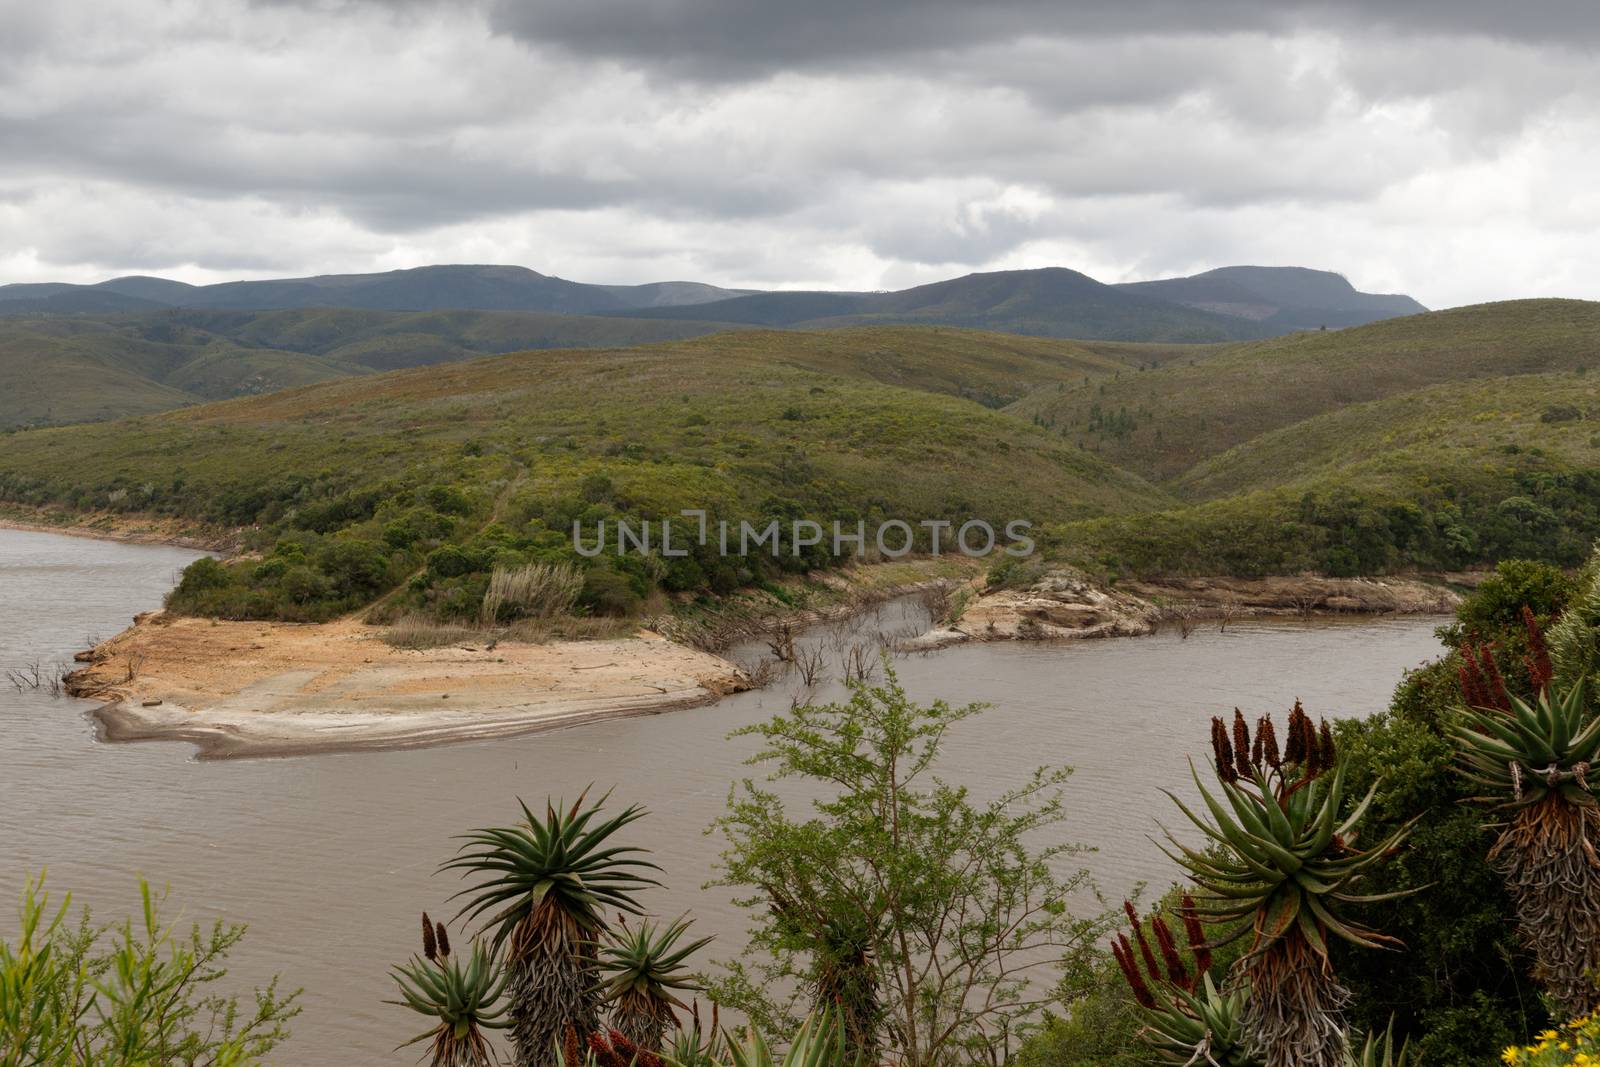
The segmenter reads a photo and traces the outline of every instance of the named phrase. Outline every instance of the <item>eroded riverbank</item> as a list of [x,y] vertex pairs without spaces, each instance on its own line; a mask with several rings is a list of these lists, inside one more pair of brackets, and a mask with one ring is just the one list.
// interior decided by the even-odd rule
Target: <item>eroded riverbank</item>
[[205,620],[156,612],[139,616],[134,626],[91,650],[91,663],[68,678],[72,695],[103,701],[95,713],[108,740],[182,739],[199,745],[201,758],[292,755],[309,752],[402,747],[499,737],[565,727],[617,716],[645,714],[697,706],[749,686],[742,670],[724,659],[645,633],[623,639],[529,644],[466,642],[425,650],[394,648],[382,641],[383,629],[350,620],[320,625]]
[[[667,712],[706,704],[752,686],[750,675],[728,659],[646,629],[621,639],[523,643],[497,640],[488,632],[425,651],[393,647],[383,640],[385,630],[350,618],[327,624],[219,621],[151,612],[138,616],[134,626],[77,657],[88,664],[67,679],[71,694],[101,702],[94,714],[104,740],[188,740],[205,759],[295,755],[314,752],[421,746],[534,733],[617,717]],[[985,590],[983,570],[975,565],[921,561],[855,567],[826,575],[827,605],[802,608],[773,598],[723,613],[718,623],[743,639],[766,633],[774,650],[803,626],[848,617],[892,597],[922,592],[935,625],[915,637],[899,636],[899,648],[928,651],[970,641],[1047,641],[1146,635],[1172,620],[1185,629],[1205,619],[1238,620],[1289,615],[1440,615],[1454,607],[1459,595],[1437,580],[1300,577],[1131,583],[1111,589],[1067,569],[1051,569],[1023,588]]]

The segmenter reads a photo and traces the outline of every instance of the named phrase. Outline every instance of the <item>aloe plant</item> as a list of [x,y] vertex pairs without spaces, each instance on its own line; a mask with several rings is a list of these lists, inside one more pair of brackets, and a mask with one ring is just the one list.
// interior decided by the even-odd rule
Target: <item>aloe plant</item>
[[1180,917],[1191,954],[1192,968],[1185,963],[1168,922],[1158,913],[1149,918],[1151,937],[1147,938],[1140,917],[1130,901],[1123,902],[1133,937],[1119,933],[1112,942],[1113,955],[1140,1007],[1144,1025],[1139,1034],[1165,1064],[1187,1065],[1205,1062],[1221,1067],[1258,1067],[1259,1061],[1249,1054],[1241,1017],[1246,997],[1243,987],[1220,993],[1211,975],[1212,955],[1193,897],[1184,895]]
[[600,982],[596,945],[608,929],[604,909],[638,914],[634,892],[659,883],[639,872],[657,867],[641,858],[646,850],[611,843],[615,834],[645,814],[637,805],[605,818],[601,812],[607,797],[587,806],[582,795],[567,811],[549,804],[542,820],[521,803],[524,820],[513,827],[481,829],[466,835],[460,854],[440,869],[460,871],[477,881],[455,896],[468,898],[459,915],[484,922],[496,953],[502,952],[509,977],[511,1028],[518,1067],[543,1067],[556,1061],[560,1041],[569,1026],[582,1036],[596,1031],[599,1020]]
[[665,1059],[676,1067],[716,1067],[720,1053],[721,1030],[719,1024],[719,1006],[713,1001],[711,1005],[709,1026],[702,1026],[698,1000],[691,1002],[689,1026],[682,1026],[674,1032],[671,1051],[665,1055]]
[[1381,1043],[1376,1033],[1368,1034],[1359,1056],[1352,1054],[1349,1060],[1349,1067],[1409,1067],[1412,1061],[1408,1044],[1403,1044],[1399,1052],[1395,1050],[1392,1018]]
[[693,920],[680,918],[662,926],[646,919],[635,931],[624,926],[613,942],[601,948],[601,965],[607,974],[605,992],[614,1025],[628,1041],[649,1052],[660,1052],[666,1029],[677,1024],[673,1008],[688,1008],[672,991],[697,988],[683,966],[688,957],[711,941],[710,936],[679,944]]
[[719,1067],[862,1067],[859,1061],[849,1055],[843,1028],[833,1012],[810,1015],[795,1033],[787,1049],[780,1058],[776,1055],[758,1029],[753,1026],[747,1028],[742,1035],[725,1033],[723,1056]]
[[1399,942],[1348,918],[1345,906],[1394,898],[1404,893],[1360,894],[1359,885],[1408,836],[1410,822],[1365,852],[1354,847],[1354,835],[1370,807],[1377,785],[1345,815],[1344,770],[1326,721],[1316,730],[1298,702],[1289,719],[1287,741],[1280,754],[1271,718],[1261,718],[1253,741],[1242,714],[1236,711],[1231,735],[1220,719],[1213,719],[1212,741],[1220,793],[1212,794],[1191,771],[1209,819],[1168,793],[1187,818],[1217,847],[1206,852],[1191,848],[1168,832],[1169,856],[1186,868],[1208,897],[1199,906],[1209,921],[1233,927],[1213,948],[1250,934],[1252,941],[1239,978],[1251,988],[1241,1015],[1250,1049],[1268,1067],[1343,1067],[1348,1048],[1342,1012],[1350,994],[1337,982],[1327,950],[1330,937],[1373,949],[1395,945]]
[[1578,1016],[1600,1005],[1600,991],[1592,977],[1600,967],[1600,858],[1593,843],[1600,828],[1600,813],[1589,777],[1600,757],[1600,718],[1588,710],[1581,681],[1563,689],[1546,679],[1532,703],[1495,689],[1463,684],[1470,704],[1459,709],[1451,730],[1463,775],[1490,791],[1479,800],[1507,818],[1489,856],[1504,879],[1514,904],[1520,933],[1535,955],[1534,975],[1567,1014]]
[[423,955],[393,969],[402,1000],[392,1002],[437,1020],[433,1027],[400,1046],[405,1047],[429,1040],[433,1067],[487,1067],[494,1062],[484,1031],[507,1027],[505,1006],[498,1004],[506,986],[505,974],[481,944],[475,941],[466,963],[451,956],[447,931],[442,924],[434,924],[423,914]]

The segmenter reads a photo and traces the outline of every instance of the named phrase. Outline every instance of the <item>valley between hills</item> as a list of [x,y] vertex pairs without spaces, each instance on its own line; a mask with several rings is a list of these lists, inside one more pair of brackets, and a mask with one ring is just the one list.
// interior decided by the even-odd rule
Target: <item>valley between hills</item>
[[[1191,343],[1045,337],[936,324],[726,329],[657,343],[538,349],[389,370],[350,359],[380,329],[327,351],[327,378],[135,417],[6,432],[0,462],[0,507],[9,521],[121,537],[185,538],[225,550],[188,568],[162,613],[89,653],[75,688],[121,705],[120,732],[206,733],[218,754],[244,749],[252,712],[301,708],[314,693],[422,710],[432,724],[446,699],[457,722],[519,704],[516,729],[551,724],[580,706],[599,713],[702,702],[752,681],[713,656],[733,640],[899,593],[928,596],[938,629],[931,642],[1133,634],[1198,615],[1448,610],[1476,567],[1518,556],[1577,566],[1600,531],[1600,394],[1588,369],[1600,365],[1600,304],[1536,299],[1393,317],[1363,325],[1231,342]],[[726,556],[711,542],[683,553],[577,553],[572,530],[663,521],[689,509],[719,520],[917,525],[910,558],[876,548],[846,561],[786,533],[778,551]],[[1026,558],[933,556],[924,523],[1028,522],[1037,551]],[[281,320],[331,341],[419,315],[483,326],[489,313],[320,311]],[[604,663],[638,666],[572,689],[573,641]],[[434,727],[395,719],[371,729],[370,744],[424,743]],[[67,315],[49,321],[61,338],[128,328]],[[544,681],[514,700],[461,672]],[[349,748],[364,732],[349,719],[308,726]],[[318,646],[349,648],[368,673],[313,657]],[[196,662],[232,659],[245,667],[197,682]],[[305,740],[275,727],[256,749]],[[273,311],[237,320],[263,331]],[[147,345],[182,345],[182,331]]]

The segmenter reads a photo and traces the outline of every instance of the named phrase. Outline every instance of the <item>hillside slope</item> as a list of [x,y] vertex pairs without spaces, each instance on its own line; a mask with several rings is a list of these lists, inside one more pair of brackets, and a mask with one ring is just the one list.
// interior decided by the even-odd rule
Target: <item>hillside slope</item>
[[367,367],[309,354],[245,348],[203,330],[171,329],[154,338],[144,332],[94,320],[0,318],[0,428],[82,422],[151,413],[206,400],[264,392],[369,372]]
[[1113,379],[1043,389],[1011,406],[1011,413],[1040,422],[1119,465],[1158,481],[1173,479],[1200,462],[1265,433],[1344,407],[1443,383],[1600,366],[1600,303],[1569,300],[1531,300],[1496,303],[1400,318],[1348,330],[1300,334],[1225,348],[1193,362],[1172,362],[1157,369]]
[[1193,467],[1171,484],[1186,499],[1213,499],[1262,489],[1322,482],[1403,490],[1450,476],[1492,475],[1523,453],[1541,456],[1580,468],[1600,468],[1600,376],[1566,371],[1446,383],[1343,408],[1261,435]]
[[631,345],[694,337],[733,327],[691,321],[665,322],[523,312],[438,311],[413,312],[314,308],[255,312],[170,309],[129,316],[0,316],[0,428],[71,423],[155,412],[200,401],[264,392],[354,374],[464,360],[525,349]]
[[[327,618],[393,591],[385,607],[456,618],[477,613],[492,567],[532,561],[572,561],[585,567],[585,603],[598,613],[632,611],[656,591],[725,591],[775,573],[823,563],[824,548],[729,557],[703,544],[682,560],[609,555],[584,563],[570,547],[574,520],[673,518],[683,509],[704,509],[731,522],[806,519],[855,523],[988,520],[998,532],[1014,519],[1062,521],[1171,504],[1167,495],[1040,429],[958,396],[889,384],[917,338],[903,335],[893,356],[884,335],[869,331],[870,342],[851,346],[846,335],[741,335],[638,349],[532,352],[338,381],[131,420],[13,433],[0,454],[0,502],[36,507],[104,508],[249,528],[248,542],[271,557],[198,578],[178,592],[189,608],[236,617]],[[990,354],[981,335],[950,339],[929,330],[932,340],[915,354],[923,366],[945,363],[946,380],[980,382],[979,392],[1022,387],[1039,374],[1079,374],[1102,357],[1052,358],[1045,343],[1014,339]]]

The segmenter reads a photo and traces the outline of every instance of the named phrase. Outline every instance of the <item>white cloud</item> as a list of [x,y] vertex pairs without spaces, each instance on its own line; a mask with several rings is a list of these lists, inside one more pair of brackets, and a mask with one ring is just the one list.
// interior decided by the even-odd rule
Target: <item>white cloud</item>
[[1600,297],[1600,254],[1582,238],[1600,216],[1593,189],[1600,73],[1586,49],[1596,30],[1579,8],[1542,4],[1517,22],[1483,7],[1412,18],[1317,4],[1281,7],[1267,19],[1246,3],[1085,5],[785,6],[687,2],[653,23],[628,4],[479,7],[425,2],[245,4],[244,0],[69,0],[53,5],[0,0],[0,281],[81,280],[142,271],[196,280],[380,269],[436,262],[513,262],[580,280],[627,282],[689,277],[728,285],[894,288],[970,270],[1064,264],[1110,281],[1151,277],[1239,262],[1291,263],[1342,270],[1363,288],[1406,291],[1435,306],[1535,292]]

